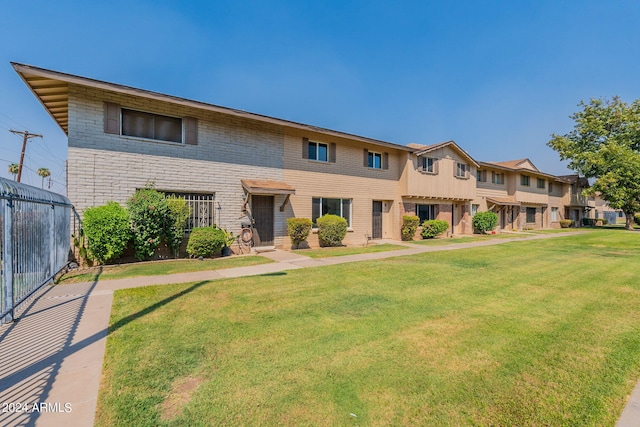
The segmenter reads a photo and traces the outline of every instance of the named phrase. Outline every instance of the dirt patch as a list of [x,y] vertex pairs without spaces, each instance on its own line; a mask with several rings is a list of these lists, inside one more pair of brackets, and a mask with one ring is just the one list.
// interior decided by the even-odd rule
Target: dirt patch
[[170,393],[162,404],[160,410],[160,418],[164,421],[170,421],[180,415],[183,409],[190,400],[192,395],[204,381],[202,378],[196,377],[182,377],[173,382],[171,393]]

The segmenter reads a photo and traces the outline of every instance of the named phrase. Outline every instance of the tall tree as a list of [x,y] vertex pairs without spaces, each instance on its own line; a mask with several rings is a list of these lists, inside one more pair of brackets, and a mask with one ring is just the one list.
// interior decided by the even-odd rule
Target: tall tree
[[42,184],[41,188],[44,188],[44,182],[45,178],[49,177],[51,174],[48,168],[40,168],[37,170],[37,174],[42,177]]
[[19,169],[19,165],[17,163],[13,163],[9,165],[8,169],[9,173],[13,175],[14,182],[16,180],[16,176],[18,173]]
[[568,167],[588,178],[595,178],[595,182],[587,191],[593,194],[597,192],[612,208],[622,210],[626,216],[626,229],[633,228],[633,214],[640,211],[640,100],[636,100],[630,104],[625,103],[618,97],[613,97],[612,100],[591,99],[589,103],[582,101],[577,105],[583,109],[570,116],[575,122],[574,129],[566,135],[553,135],[547,145],[559,153],[562,160],[569,160]]

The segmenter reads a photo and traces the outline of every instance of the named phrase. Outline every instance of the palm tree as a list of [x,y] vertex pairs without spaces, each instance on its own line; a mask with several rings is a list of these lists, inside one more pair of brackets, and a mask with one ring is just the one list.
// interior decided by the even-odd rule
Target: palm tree
[[42,177],[42,188],[44,188],[44,180],[45,178],[50,176],[51,174],[48,168],[40,168],[37,170],[37,174]]
[[16,180],[16,176],[18,173],[19,169],[19,165],[15,163],[13,163],[9,165],[8,169],[9,173],[13,175],[14,182]]

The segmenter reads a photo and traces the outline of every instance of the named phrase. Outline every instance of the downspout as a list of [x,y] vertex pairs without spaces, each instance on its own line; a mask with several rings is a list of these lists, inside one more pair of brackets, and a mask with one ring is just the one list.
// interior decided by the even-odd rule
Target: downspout
[[452,209],[451,226],[451,235],[453,236],[455,233],[455,228],[454,224],[455,218],[455,204],[452,203]]

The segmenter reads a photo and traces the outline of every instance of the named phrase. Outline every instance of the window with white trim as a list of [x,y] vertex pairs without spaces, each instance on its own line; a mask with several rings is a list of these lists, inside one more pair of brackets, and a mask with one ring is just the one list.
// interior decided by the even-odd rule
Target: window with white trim
[[308,146],[308,159],[313,160],[324,162],[329,162],[329,154],[328,156],[329,151],[328,144],[324,143],[309,141]]
[[479,208],[479,204],[472,204],[471,207],[471,216],[475,216],[478,212]]
[[455,172],[455,176],[459,178],[468,178],[469,171],[470,169],[468,164],[457,162]]
[[368,167],[371,168],[378,169],[382,169],[382,153],[375,152],[369,151],[368,154]]
[[317,227],[317,219],[327,214],[333,214],[341,217],[347,220],[347,223],[350,228],[351,224],[351,199],[331,198],[312,198],[312,216],[313,228]]
[[436,167],[435,169],[436,160],[435,158],[427,157],[421,157],[421,167],[422,167],[421,171],[425,173],[432,173],[432,174],[436,173]]
[[551,210],[551,221],[554,222],[558,222],[559,220],[559,208],[555,207],[552,207]]

